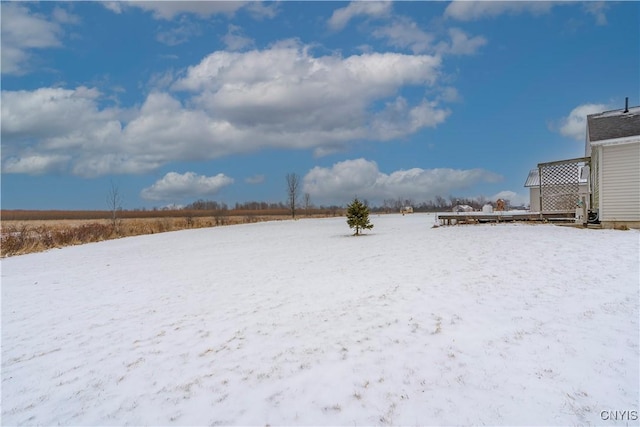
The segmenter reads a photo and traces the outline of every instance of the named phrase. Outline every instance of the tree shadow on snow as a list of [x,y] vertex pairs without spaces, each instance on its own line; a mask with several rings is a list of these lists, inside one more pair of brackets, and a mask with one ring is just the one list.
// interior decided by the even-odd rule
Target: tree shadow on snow
[[374,236],[377,234],[375,233],[368,233],[366,234],[361,234],[357,235],[351,234],[346,234],[334,235],[331,237],[338,238],[361,238],[370,236]]

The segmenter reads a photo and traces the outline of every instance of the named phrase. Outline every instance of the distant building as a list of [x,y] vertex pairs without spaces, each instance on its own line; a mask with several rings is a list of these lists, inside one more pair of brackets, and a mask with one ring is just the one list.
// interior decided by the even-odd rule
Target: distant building
[[401,208],[400,213],[404,215],[404,214],[413,213],[413,207],[411,206],[405,206]]
[[473,208],[471,206],[467,205],[457,205],[452,208],[453,213],[454,212],[473,212]]

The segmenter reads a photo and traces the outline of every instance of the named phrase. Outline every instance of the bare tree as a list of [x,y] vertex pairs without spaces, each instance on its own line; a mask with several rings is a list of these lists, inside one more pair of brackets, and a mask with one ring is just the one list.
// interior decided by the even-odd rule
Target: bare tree
[[291,211],[292,216],[295,220],[295,212],[297,199],[299,191],[299,187],[300,179],[298,175],[294,173],[290,173],[286,175],[288,195],[288,201],[289,207]]
[[118,186],[111,181],[109,190],[107,194],[106,201],[108,208],[111,213],[111,223],[113,231],[117,234],[119,234],[120,219],[117,214],[122,210],[122,198]]
[[439,195],[438,194],[435,198],[435,204],[436,208],[440,209],[447,208],[447,204],[446,199]]
[[384,199],[383,202],[383,208],[385,212],[386,213],[387,213],[391,212],[394,208],[395,200],[393,199]]
[[304,202],[305,212],[308,217],[310,206],[311,208],[310,196],[311,195],[307,192],[305,193],[304,194]]

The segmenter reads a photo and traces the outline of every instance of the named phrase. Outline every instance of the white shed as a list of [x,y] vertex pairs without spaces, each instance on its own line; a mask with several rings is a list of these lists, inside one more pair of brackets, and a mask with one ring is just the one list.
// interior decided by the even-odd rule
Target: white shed
[[640,106],[595,114],[587,116],[587,132],[585,148],[585,156],[591,156],[591,210],[598,212],[598,218],[604,227],[613,227],[623,225],[634,227],[640,227]]
[[[589,188],[588,178],[589,174],[588,158],[577,158],[538,164],[538,169],[531,169],[524,186],[530,190],[530,212],[550,212],[550,205],[554,205],[552,210],[558,211],[573,212],[578,202],[583,195],[588,200]],[[545,168],[546,174],[545,182],[541,186],[540,168]],[[541,190],[546,193],[547,201],[546,205],[541,207]],[[550,195],[556,200],[549,202]]]
[[539,173],[538,169],[531,169],[525,183],[525,187],[529,188],[530,194],[530,206],[529,210],[532,212],[538,212],[541,210],[540,205],[540,184]]

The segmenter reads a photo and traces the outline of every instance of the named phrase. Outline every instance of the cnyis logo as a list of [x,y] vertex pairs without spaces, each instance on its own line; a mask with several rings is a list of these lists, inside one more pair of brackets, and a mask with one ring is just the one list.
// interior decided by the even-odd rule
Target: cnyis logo
[[637,421],[639,418],[637,410],[602,410],[600,414],[601,419],[605,421]]

